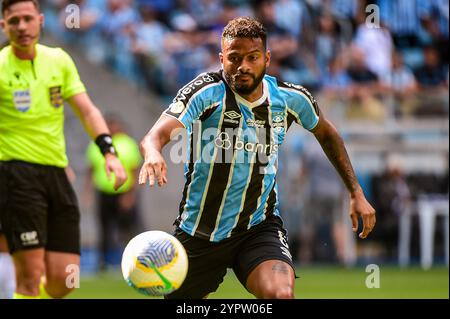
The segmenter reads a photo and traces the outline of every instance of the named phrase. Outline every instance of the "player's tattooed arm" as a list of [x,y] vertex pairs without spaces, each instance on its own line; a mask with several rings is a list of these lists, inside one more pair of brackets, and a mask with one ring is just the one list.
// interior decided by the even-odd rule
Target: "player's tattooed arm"
[[351,163],[342,138],[332,123],[330,122],[322,116],[320,116],[318,125],[312,131],[330,161],[336,169],[341,177],[350,193],[355,193],[361,191],[360,186],[356,177]]
[[361,217],[363,224],[363,230],[358,236],[363,239],[367,237],[374,227],[376,222],[375,210],[366,199],[356,177],[342,138],[332,123],[327,120],[322,116],[319,116],[319,122],[312,131],[318,141],[321,145],[328,158],[338,172],[350,193],[351,197],[350,206],[350,216],[352,220],[353,227],[352,228],[355,233],[358,229],[358,217]]

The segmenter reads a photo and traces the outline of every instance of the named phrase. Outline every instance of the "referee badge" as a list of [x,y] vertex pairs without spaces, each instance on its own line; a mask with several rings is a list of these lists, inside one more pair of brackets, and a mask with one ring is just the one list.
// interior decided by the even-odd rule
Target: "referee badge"
[[28,111],[31,106],[31,93],[29,89],[24,89],[26,90],[17,90],[13,92],[13,101],[15,106],[17,110],[21,112],[25,112]]
[[55,86],[49,88],[50,101],[53,107],[58,108],[62,106],[63,104],[62,91],[61,86]]

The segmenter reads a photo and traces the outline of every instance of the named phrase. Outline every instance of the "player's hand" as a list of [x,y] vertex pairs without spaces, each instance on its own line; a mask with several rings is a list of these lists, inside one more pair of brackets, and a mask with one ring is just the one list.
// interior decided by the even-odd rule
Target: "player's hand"
[[167,166],[160,152],[153,148],[148,148],[145,152],[145,158],[143,166],[141,168],[139,175],[139,184],[147,184],[147,179],[151,188],[154,185],[156,180],[160,187],[167,183]]
[[365,239],[373,229],[376,223],[375,210],[366,199],[362,191],[358,191],[351,197],[350,210],[350,215],[352,222],[352,230],[356,233],[358,229],[358,217],[361,217],[363,224],[363,229],[359,236],[361,239]]
[[122,164],[118,158],[114,155],[110,153],[106,153],[105,158],[105,168],[107,175],[109,181],[111,178],[111,174],[114,174],[115,178],[114,189],[116,190],[126,182],[127,178],[128,178],[125,170]]

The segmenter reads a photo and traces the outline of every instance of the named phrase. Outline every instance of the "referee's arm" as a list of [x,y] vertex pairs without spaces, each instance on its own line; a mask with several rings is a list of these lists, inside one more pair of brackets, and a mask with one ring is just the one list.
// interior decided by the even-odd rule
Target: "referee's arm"
[[[94,139],[103,134],[109,135],[110,133],[109,129],[99,109],[94,104],[86,92],[82,92],[74,95],[67,100],[80,119],[86,130],[93,140]],[[109,179],[112,172],[115,176],[115,182],[114,187],[116,190],[127,181],[127,175],[119,159],[113,153],[105,153],[105,168]]]

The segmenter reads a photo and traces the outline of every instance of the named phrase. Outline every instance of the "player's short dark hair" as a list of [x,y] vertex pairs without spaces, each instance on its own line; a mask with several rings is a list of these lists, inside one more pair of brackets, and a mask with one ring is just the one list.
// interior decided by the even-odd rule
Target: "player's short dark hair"
[[222,35],[222,39],[247,38],[255,39],[260,37],[263,43],[266,48],[267,32],[264,26],[258,21],[253,18],[249,17],[238,17],[228,22],[223,31]]
[[32,2],[37,9],[40,10],[39,2],[36,0],[3,0],[2,2],[1,11],[3,16],[5,12],[5,11],[11,7],[13,5],[17,3],[24,2]]

